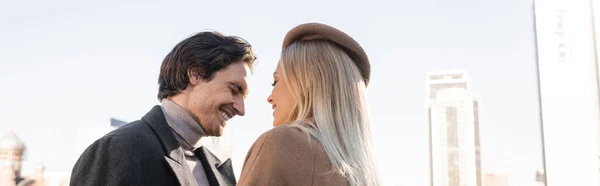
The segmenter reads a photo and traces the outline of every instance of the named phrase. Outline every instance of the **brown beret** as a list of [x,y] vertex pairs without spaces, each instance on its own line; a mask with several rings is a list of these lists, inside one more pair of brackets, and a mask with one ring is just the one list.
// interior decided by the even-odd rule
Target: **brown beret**
[[343,48],[344,50],[355,63],[364,79],[366,85],[368,85],[370,77],[370,63],[367,55],[363,49],[358,42],[351,37],[345,33],[333,27],[324,24],[318,23],[306,23],[297,26],[290,30],[286,35],[283,42],[282,48],[284,49],[296,41],[316,40],[321,39],[332,41]]

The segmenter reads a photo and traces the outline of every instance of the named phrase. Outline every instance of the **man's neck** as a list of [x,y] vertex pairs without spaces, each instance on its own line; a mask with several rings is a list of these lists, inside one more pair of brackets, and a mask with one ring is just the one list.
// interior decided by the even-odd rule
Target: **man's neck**
[[168,99],[164,99],[161,101],[162,109],[168,124],[180,139],[182,139],[181,145],[188,150],[192,150],[201,146],[200,139],[204,136],[206,136],[206,134],[198,122],[196,122],[186,110],[186,109],[178,104],[174,101]]

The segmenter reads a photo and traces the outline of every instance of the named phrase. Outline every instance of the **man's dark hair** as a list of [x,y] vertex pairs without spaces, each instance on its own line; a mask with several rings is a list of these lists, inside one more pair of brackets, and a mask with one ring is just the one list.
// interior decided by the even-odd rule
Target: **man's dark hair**
[[178,43],[165,58],[161,66],[158,82],[159,88],[158,99],[160,100],[177,94],[188,86],[190,75],[196,75],[205,81],[209,81],[213,79],[216,72],[236,62],[246,62],[251,69],[256,59],[251,45],[242,38],[234,36],[226,36],[218,32],[212,31],[206,31],[194,35]]

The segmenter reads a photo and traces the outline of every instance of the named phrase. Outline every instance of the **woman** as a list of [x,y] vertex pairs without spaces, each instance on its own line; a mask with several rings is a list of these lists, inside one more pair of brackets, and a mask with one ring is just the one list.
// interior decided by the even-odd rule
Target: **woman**
[[332,27],[317,23],[309,23],[297,26],[288,32],[284,40],[280,61],[274,74],[273,89],[268,101],[273,107],[274,128],[261,135],[252,146],[246,157],[238,185],[380,185],[373,160],[370,128],[365,97],[365,90],[370,74],[370,63],[362,47],[348,35]]

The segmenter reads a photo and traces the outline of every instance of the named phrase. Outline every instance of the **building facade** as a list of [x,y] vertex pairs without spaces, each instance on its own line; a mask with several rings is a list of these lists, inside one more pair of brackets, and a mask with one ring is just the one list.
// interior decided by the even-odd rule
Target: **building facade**
[[430,171],[430,186],[483,186],[483,181],[480,147],[480,113],[480,105],[479,96],[471,91],[470,79],[466,71],[456,70],[433,71],[428,75],[427,84],[427,95],[426,102],[428,127],[429,131]]
[[26,149],[25,145],[17,135],[11,129],[0,141],[0,186],[42,186],[46,185],[44,177],[44,165],[38,165],[32,176],[27,177],[22,174],[22,166],[24,159],[24,153]]

